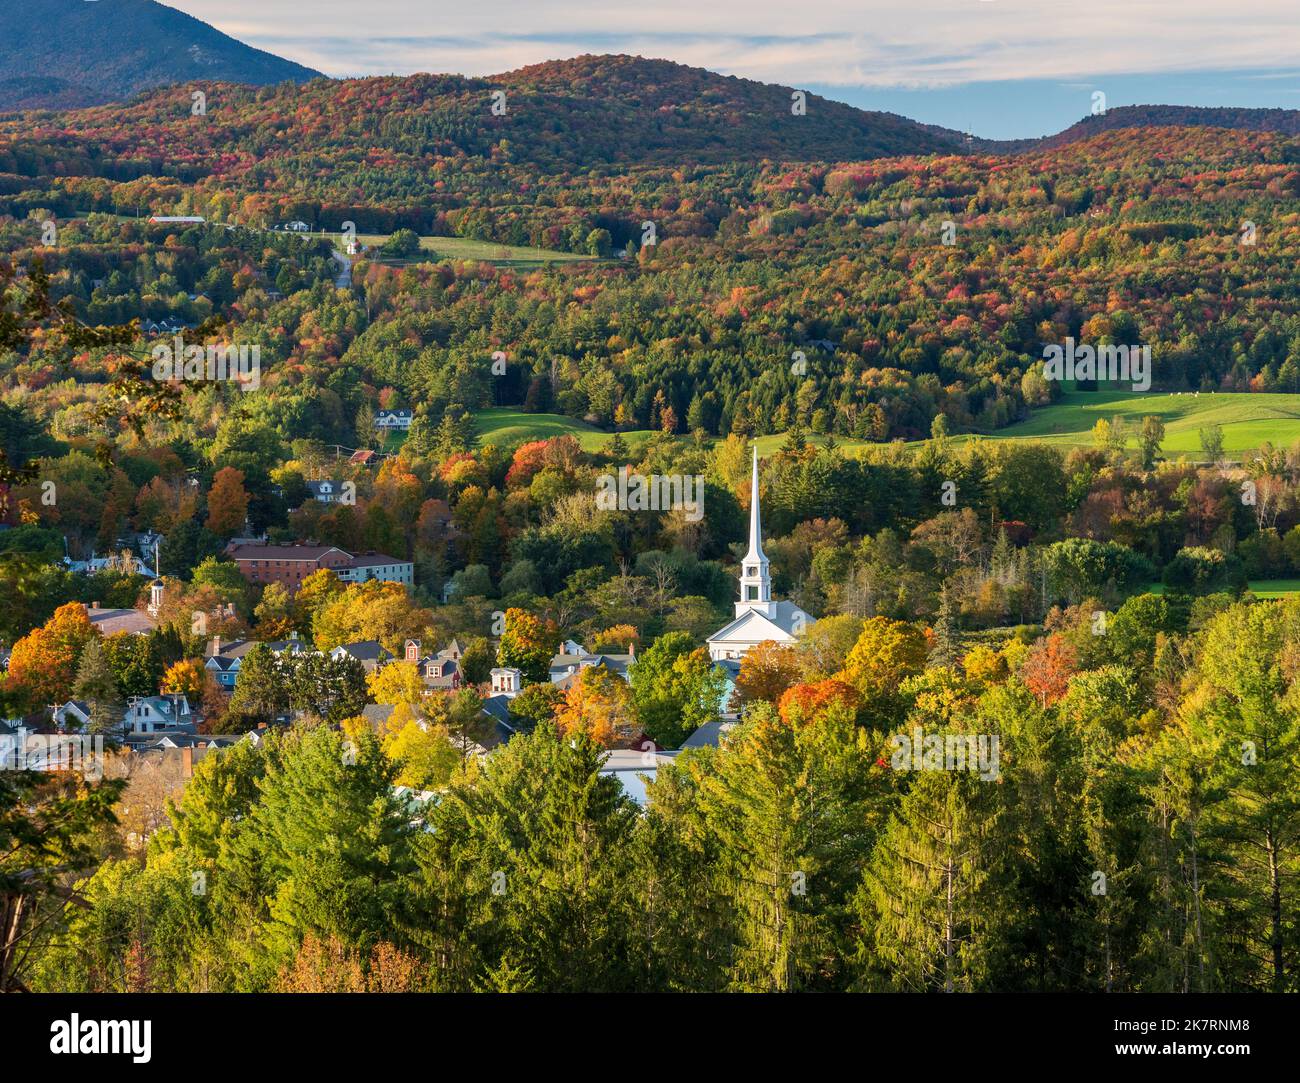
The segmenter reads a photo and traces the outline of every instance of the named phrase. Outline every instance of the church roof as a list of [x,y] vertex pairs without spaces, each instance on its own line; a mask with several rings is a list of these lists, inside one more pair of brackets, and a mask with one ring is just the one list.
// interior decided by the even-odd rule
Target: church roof
[[788,600],[773,602],[773,615],[769,617],[756,610],[747,610],[708,638],[708,643],[730,640],[750,642],[760,642],[767,639],[781,639],[798,635],[813,619],[795,603]]

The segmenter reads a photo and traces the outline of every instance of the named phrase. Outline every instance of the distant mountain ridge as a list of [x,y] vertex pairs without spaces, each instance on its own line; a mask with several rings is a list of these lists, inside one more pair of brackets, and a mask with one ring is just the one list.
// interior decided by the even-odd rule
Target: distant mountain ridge
[[1202,107],[1170,105],[1136,105],[1111,108],[1103,114],[1088,116],[1056,134],[1036,139],[1000,141],[974,140],[977,149],[993,149],[1005,152],[1056,148],[1078,141],[1092,138],[1104,132],[1137,127],[1211,127],[1235,130],[1276,132],[1285,135],[1300,135],[1300,111],[1277,108]]
[[0,110],[82,107],[125,99],[152,87],[205,80],[263,85],[288,81],[302,82],[319,77],[321,73],[249,46],[184,13],[148,0],[12,0],[0,8],[0,35],[7,47],[0,55]]

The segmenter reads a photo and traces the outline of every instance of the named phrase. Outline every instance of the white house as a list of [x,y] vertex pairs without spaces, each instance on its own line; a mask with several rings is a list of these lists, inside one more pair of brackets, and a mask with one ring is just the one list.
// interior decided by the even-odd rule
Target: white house
[[128,704],[125,721],[130,733],[136,735],[149,734],[192,726],[194,720],[187,697],[183,695],[166,695],[164,696],[132,697]]
[[377,411],[374,418],[374,423],[377,429],[387,429],[406,430],[410,428],[414,413],[408,409],[390,409]]
[[781,644],[793,642],[814,619],[793,602],[772,600],[769,561],[762,549],[757,448],[753,453],[751,493],[749,548],[742,562],[740,581],[740,600],[735,603],[735,619],[707,639],[710,657],[715,661],[741,658],[758,643],[771,640]]
[[318,481],[306,481],[305,485],[311,497],[322,503],[329,504],[339,501],[342,490],[341,484],[332,480],[320,480]]

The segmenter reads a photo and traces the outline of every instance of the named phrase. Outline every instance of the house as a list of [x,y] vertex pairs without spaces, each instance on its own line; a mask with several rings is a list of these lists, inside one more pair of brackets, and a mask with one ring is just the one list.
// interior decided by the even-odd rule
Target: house
[[753,451],[752,470],[749,545],[741,564],[740,600],[735,603],[735,618],[707,639],[710,657],[715,661],[740,659],[758,643],[769,641],[785,644],[793,642],[814,619],[793,602],[772,600],[769,561],[762,549],[757,448]]
[[146,320],[141,321],[141,330],[146,334],[174,335],[188,328],[190,325],[176,317],[166,317],[160,321]]
[[[630,680],[628,669],[635,661],[635,651],[633,647],[627,654],[592,654],[579,646],[576,654],[563,653],[552,657],[549,667],[549,677],[552,683],[566,689],[581,670],[595,666],[602,666],[626,680]],[[566,650],[573,645],[571,641],[565,644]]]
[[374,551],[367,551],[351,557],[345,565],[336,571],[341,581],[348,582],[364,582],[372,579],[412,586],[414,582],[414,562],[402,560]]
[[371,464],[376,456],[376,452],[372,449],[359,449],[354,451],[348,460],[349,464],[367,466]]
[[195,720],[186,696],[179,694],[167,695],[130,697],[124,720],[128,732],[128,739],[177,729],[193,731]]
[[413,412],[408,409],[389,409],[377,411],[374,417],[374,423],[376,428],[384,430],[398,430],[405,431],[409,429],[413,419]]
[[126,574],[141,575],[150,579],[157,579],[157,573],[147,565],[128,554],[106,557],[93,557],[84,561],[75,561],[65,557],[63,563],[69,571],[87,575],[93,575],[105,570],[119,570]]
[[[214,636],[206,646],[204,666],[213,676],[224,691],[229,692],[236,687],[243,657],[260,641],[254,640],[236,640],[224,645],[220,636]],[[289,653],[296,654],[302,653],[307,649],[294,632],[289,639],[266,642],[267,647],[275,654]]]
[[431,656],[422,656],[420,640],[408,639],[404,645],[403,660],[416,665],[426,689],[430,691],[454,691],[462,686],[463,680],[459,664],[463,652],[455,638],[448,647]]
[[203,224],[206,219],[202,216],[171,216],[153,215],[147,220],[152,224]]
[[647,783],[653,781],[660,766],[672,762],[677,753],[655,749],[648,741],[646,749],[611,749],[598,773],[603,777],[612,777],[618,780],[625,793],[643,808],[648,804]]
[[282,224],[278,224],[274,229],[292,232],[310,232],[311,226],[307,223],[300,220],[293,220]]
[[91,708],[87,702],[79,700],[71,700],[63,704],[53,706],[52,719],[55,726],[62,730],[68,729],[79,730],[85,728],[91,720]]
[[365,640],[336,646],[330,653],[330,657],[337,661],[348,655],[360,662],[366,674],[372,674],[392,660],[394,656],[377,641]]
[[341,484],[332,480],[321,480],[319,481],[306,481],[305,485],[311,497],[317,501],[326,504],[331,504],[338,501],[343,490]]

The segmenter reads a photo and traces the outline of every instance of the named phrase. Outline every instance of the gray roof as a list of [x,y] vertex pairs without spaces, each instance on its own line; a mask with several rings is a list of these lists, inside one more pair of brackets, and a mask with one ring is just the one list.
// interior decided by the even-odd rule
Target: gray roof
[[682,750],[704,747],[719,747],[722,737],[730,727],[730,724],[720,720],[712,720],[703,724],[688,737],[681,746]]
[[343,651],[359,661],[377,661],[392,657],[391,653],[384,648],[380,642],[371,640],[343,644],[334,649]]
[[362,714],[373,729],[378,730],[388,721],[395,709],[394,705],[378,704],[368,704],[363,707]]
[[87,613],[90,621],[103,635],[111,635],[119,632],[136,633],[143,633],[153,630],[156,624],[155,620],[145,611],[134,609],[98,609],[88,608]]

